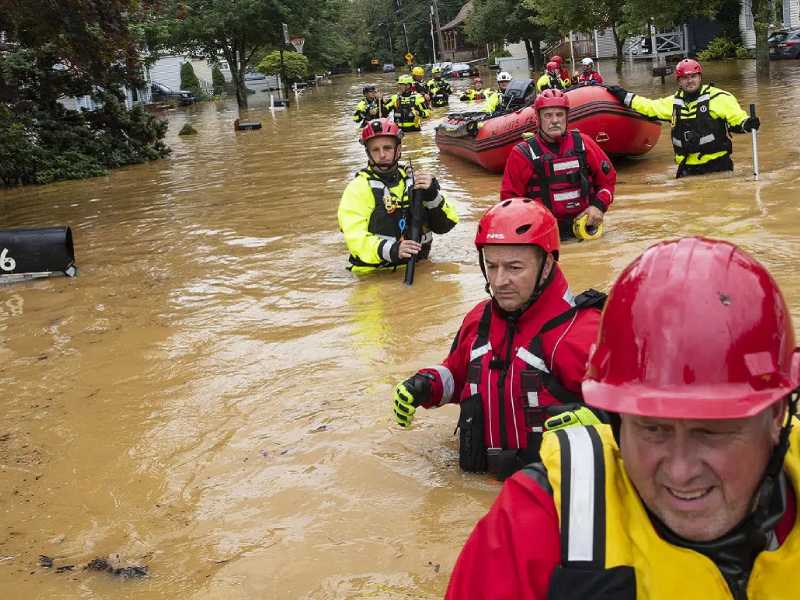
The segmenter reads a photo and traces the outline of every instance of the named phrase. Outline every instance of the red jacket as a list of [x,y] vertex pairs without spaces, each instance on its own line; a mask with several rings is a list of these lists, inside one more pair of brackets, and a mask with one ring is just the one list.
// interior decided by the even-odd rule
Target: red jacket
[[[590,205],[595,206],[605,213],[613,201],[617,173],[605,152],[587,135],[579,134],[584,149],[585,165],[579,166],[576,160],[574,132],[568,132],[561,140],[556,150],[537,134],[532,140],[544,154],[536,154],[547,175],[561,175],[561,179],[572,174],[582,174],[587,183],[586,190],[580,184],[563,182],[552,183],[548,200],[541,198],[559,221],[569,220]],[[507,160],[501,186],[501,200],[516,197],[537,197],[542,181],[534,166],[532,155],[532,144],[527,140],[514,147]],[[556,170],[555,174],[549,167],[550,163]]]
[[[478,387],[481,396],[485,421],[484,439],[487,448],[527,448],[527,432],[534,430],[526,422],[525,410],[530,410],[529,394],[523,392],[523,371],[529,370],[530,360],[529,345],[545,323],[567,311],[572,307],[572,297],[563,274],[556,265],[550,282],[538,300],[521,315],[516,324],[516,331],[512,339],[512,358],[501,389],[502,372],[500,368],[488,368],[492,358],[503,359],[507,356],[509,323],[500,313],[493,302],[488,341],[492,349],[481,356],[481,381]],[[595,341],[599,322],[600,311],[593,308],[580,310],[560,324],[542,334],[541,338],[544,363],[566,389],[580,397],[580,385],[585,372],[590,345]],[[441,365],[420,370],[433,376],[431,400],[423,406],[429,408],[449,403],[459,403],[472,395],[471,386],[467,380],[470,362],[481,319],[487,304],[492,301],[488,300],[479,304],[467,314],[458,333],[451,352]],[[547,389],[538,392],[538,407],[559,402]],[[501,413],[505,427],[505,442],[501,430]]]
[[576,78],[576,82],[580,84],[588,83],[603,84],[604,80],[602,76],[598,71],[592,71],[588,73],[583,72],[579,73]]
[[[507,480],[490,510],[476,525],[460,554],[451,576],[445,600],[547,600],[551,574],[561,560],[561,544],[558,514],[552,496],[531,475],[527,469],[517,473]],[[779,544],[783,542],[791,531],[796,515],[795,492],[788,486],[787,493],[787,509],[775,529]]]

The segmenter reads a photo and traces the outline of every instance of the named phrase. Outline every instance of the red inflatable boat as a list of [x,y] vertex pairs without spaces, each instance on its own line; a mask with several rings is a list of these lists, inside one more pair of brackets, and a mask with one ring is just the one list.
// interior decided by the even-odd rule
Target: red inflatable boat
[[[611,156],[640,156],[649,151],[658,141],[661,131],[661,125],[621,105],[603,86],[582,86],[567,91],[570,102],[568,125],[570,129],[577,129],[593,139]],[[493,172],[502,172],[507,158],[514,146],[523,139],[521,134],[534,131],[537,126],[537,117],[531,105],[519,110],[496,117],[487,118],[485,113],[465,113],[448,115],[443,123],[437,126],[435,139],[440,152],[460,156]]]

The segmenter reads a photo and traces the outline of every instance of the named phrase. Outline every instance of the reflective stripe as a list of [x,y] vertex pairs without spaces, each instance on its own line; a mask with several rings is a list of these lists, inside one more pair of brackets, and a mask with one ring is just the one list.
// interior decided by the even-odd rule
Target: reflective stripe
[[442,204],[444,200],[444,196],[440,193],[432,200],[423,202],[424,208],[432,209],[436,208]]
[[548,373],[550,372],[545,363],[541,358],[535,355],[525,348],[521,346],[519,346],[516,356],[535,369]]
[[629,92],[626,96],[624,100],[624,104],[627,106],[630,106],[634,95],[633,93]]
[[579,162],[576,158],[576,160],[567,161],[563,162],[553,163],[553,171],[557,172],[569,169],[576,169],[580,167]]
[[609,200],[613,199],[613,195],[612,191],[606,188],[601,188],[601,189],[597,191],[596,196],[599,200],[600,194],[604,193],[608,194],[608,198]]
[[534,391],[527,393],[528,406],[534,408],[540,406],[539,401],[538,392]]
[[586,427],[569,427],[563,430],[569,441],[570,448],[569,499],[568,548],[567,557],[569,561],[594,561],[595,501],[595,455],[589,432]]
[[565,192],[555,193],[552,194],[553,200],[557,202],[562,201],[574,200],[575,199],[580,198],[581,194],[580,190],[574,190]]
[[697,98],[696,103],[700,103],[709,101],[711,96],[707,93],[702,95]]
[[384,183],[378,180],[372,179],[368,179],[369,185],[374,189],[378,189],[382,190],[386,187]]
[[443,389],[442,398],[439,403],[439,406],[449,403],[454,391],[454,379],[452,374],[449,369],[448,369],[442,365],[436,365],[428,368],[436,371],[440,377]]
[[683,144],[682,141],[674,137],[672,137],[672,142],[675,146],[683,148]]
[[685,104],[683,100],[679,98],[675,97],[677,98],[674,98],[674,105],[677,106],[681,106],[681,107],[685,106]]
[[[491,345],[492,344],[488,343],[480,347],[472,349],[470,357],[470,362],[477,358],[481,357],[491,350]],[[476,393],[478,392],[473,392]]]
[[575,305],[575,298],[570,289],[567,289],[564,294],[563,293],[562,299],[566,302],[572,307],[576,306]]
[[386,242],[382,244],[381,252],[381,257],[387,262],[392,262],[391,257],[391,251],[396,243],[394,240],[390,241],[387,240]]
[[702,136],[699,140],[699,144],[701,145],[706,144],[712,142],[716,139],[715,135],[713,133],[705,136]]

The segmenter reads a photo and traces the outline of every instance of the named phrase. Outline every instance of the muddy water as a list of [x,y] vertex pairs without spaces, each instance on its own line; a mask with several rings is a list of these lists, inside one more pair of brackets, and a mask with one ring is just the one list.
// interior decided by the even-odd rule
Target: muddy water
[[[497,198],[500,177],[436,152],[431,124],[407,138],[406,153],[418,171],[433,170],[460,211],[462,224],[435,243],[434,260],[420,266],[414,288],[406,289],[397,274],[357,280],[344,269],[346,252],[336,224],[336,208],[343,186],[364,160],[349,117],[363,81],[345,78],[304,95],[291,110],[270,115],[262,100],[244,117],[263,121],[263,130],[233,133],[234,105],[210,103],[169,113],[171,159],[115,171],[108,177],[0,192],[0,227],[72,225],[81,274],[77,279],[40,281],[0,289],[0,595],[4,598],[440,598],[462,543],[500,489],[494,481],[459,473],[453,430],[456,408],[423,412],[410,432],[393,427],[389,409],[392,384],[444,356],[464,313],[484,295],[471,243],[477,217]],[[749,135],[735,137],[736,173],[675,181],[667,134],[645,159],[620,163],[618,193],[603,240],[566,247],[561,261],[574,288],[606,288],[621,269],[651,242],[696,233],[732,239],[761,258],[777,277],[800,323],[798,192],[800,174],[795,123],[800,115],[800,63],[777,63],[768,84],[756,81],[751,63],[709,66],[707,76],[761,112],[761,182],[752,182]],[[123,564],[148,564],[151,577],[134,581],[79,570],[92,557],[118,553]],[[624,72],[626,87],[650,96],[668,93],[641,65]],[[77,568],[61,574],[36,566],[39,553]],[[199,130],[198,136],[178,138],[176,133],[187,120]]]

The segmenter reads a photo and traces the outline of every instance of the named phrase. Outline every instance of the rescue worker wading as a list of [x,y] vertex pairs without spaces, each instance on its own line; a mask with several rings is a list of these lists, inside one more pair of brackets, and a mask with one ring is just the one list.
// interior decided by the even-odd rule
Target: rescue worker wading
[[536,134],[515,147],[510,154],[506,163],[501,188],[501,198],[506,198],[523,196],[539,200],[552,211],[559,223],[562,239],[572,236],[572,221],[585,214],[587,228],[598,227],[614,198],[616,171],[605,153],[591,138],[575,130],[567,132],[567,122],[569,106],[568,96],[559,90],[546,90],[535,99],[534,107],[537,112],[539,126]]
[[582,69],[580,73],[575,76],[574,80],[577,85],[582,85],[603,84],[604,80],[600,73],[596,71],[593,59],[587,57],[581,60]]
[[[338,211],[338,221],[350,253],[350,269],[355,273],[366,273],[380,269],[395,268],[415,255],[421,259],[427,257],[430,251],[433,233],[446,234],[458,221],[457,213],[444,197],[435,178],[425,172],[412,174],[409,168],[400,166],[402,132],[396,124],[384,118],[372,121],[361,131],[361,141],[368,155],[368,167],[358,172],[343,192]],[[410,229],[410,191],[413,183],[413,189],[422,190],[423,216],[421,243],[404,238]]]
[[510,73],[503,71],[504,72],[499,72],[497,76],[498,90],[489,96],[484,108],[484,111],[490,113],[494,113],[502,110],[505,91],[511,82],[513,78]]
[[544,89],[552,89],[563,90],[569,87],[570,84],[569,79],[562,79],[560,75],[558,65],[552,61],[546,64],[546,71],[537,81],[536,85],[537,91],[541,93]]
[[623,104],[644,115],[671,122],[673,148],[678,166],[676,177],[733,170],[732,154],[732,142],[728,132],[744,133],[759,129],[760,123],[759,118],[751,119],[732,94],[716,87],[702,84],[702,67],[696,60],[684,59],[676,67],[675,72],[679,90],[673,95],[654,100],[633,94],[618,86],[608,86],[608,90]]
[[388,112],[382,104],[381,99],[379,98],[376,86],[372,85],[368,85],[363,88],[363,93],[364,97],[358,104],[353,115],[353,120],[358,123],[363,128],[369,121],[388,116]]
[[501,480],[538,457],[543,421],[553,411],[578,409],[574,413],[596,422],[593,414],[581,404],[580,386],[590,346],[595,338],[604,295],[591,290],[575,298],[570,292],[567,282],[558,265],[559,237],[557,225],[551,213],[537,202],[523,197],[501,202],[489,210],[480,220],[475,242],[491,299],[480,303],[467,314],[455,338],[449,355],[441,364],[423,369],[396,387],[394,393],[394,415],[398,424],[405,427],[411,424],[417,407],[434,408],[450,403],[460,403],[459,436],[459,464],[463,470],[473,472],[489,471]]
[[412,83],[411,90],[423,96],[425,100],[425,106],[429,109],[431,105],[431,93],[427,86],[423,81],[425,73],[424,68],[417,66],[412,69]]
[[479,78],[474,78],[472,88],[468,88],[460,97],[460,101],[469,101],[484,100],[487,95],[487,90],[482,89],[482,80]]
[[449,97],[453,92],[449,82],[442,78],[442,71],[441,67],[433,67],[431,71],[433,77],[426,83],[431,95],[431,102],[432,106],[437,107],[446,106],[449,102]]
[[412,91],[413,80],[410,75],[401,75],[398,80],[400,90],[398,94],[393,95],[386,103],[386,107],[387,111],[393,111],[393,119],[404,132],[413,132],[421,130],[421,120],[429,115],[429,109],[426,107],[424,98],[419,94]]
[[774,280],[761,264],[728,242],[689,238],[654,245],[622,272],[610,293],[582,388],[586,404],[611,413],[611,426],[574,426],[545,433],[540,463],[528,466],[506,483],[488,514],[476,526],[456,563],[446,597],[533,600],[791,600],[798,598],[797,575],[800,570],[800,529],[797,494],[800,483],[800,435],[794,415],[800,386],[800,351],[796,347],[790,312]]

